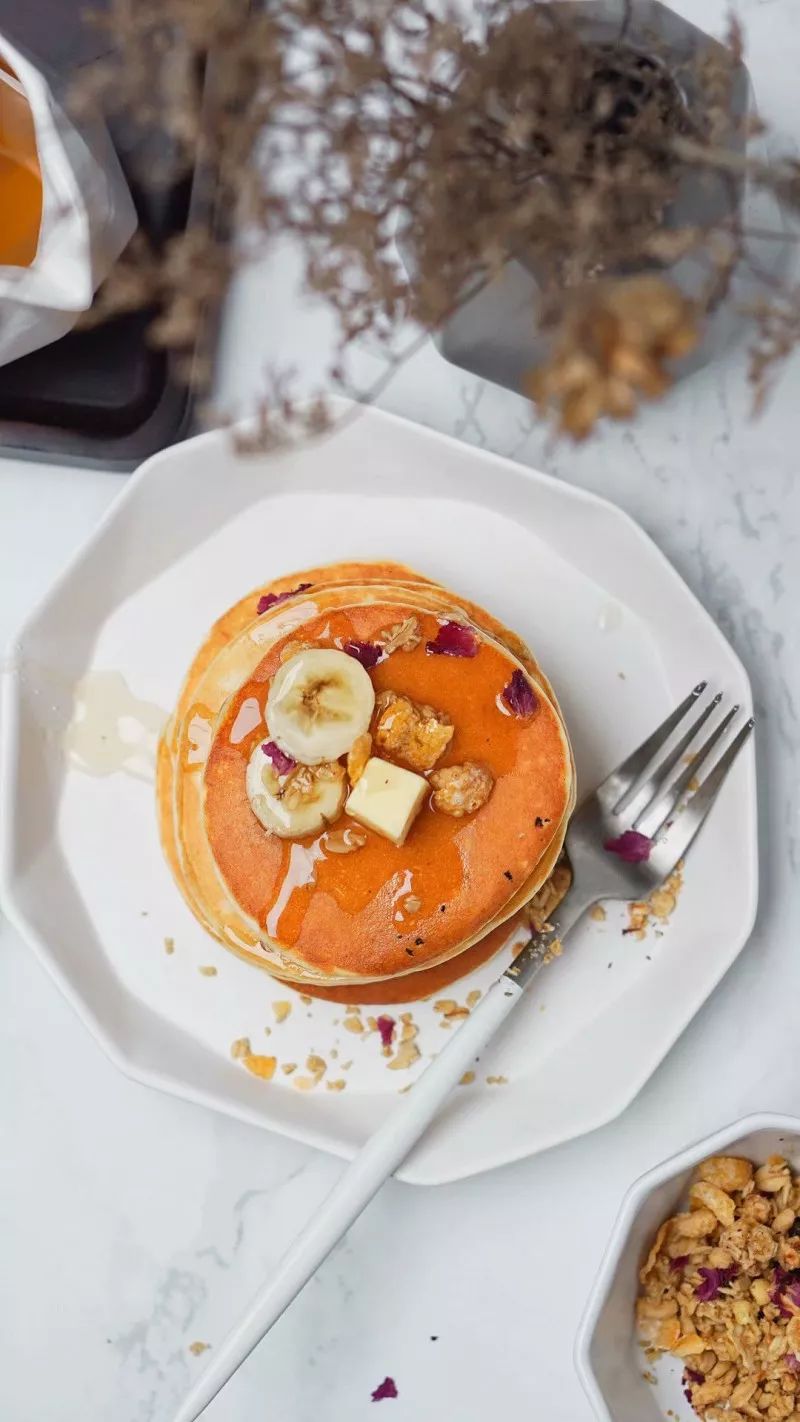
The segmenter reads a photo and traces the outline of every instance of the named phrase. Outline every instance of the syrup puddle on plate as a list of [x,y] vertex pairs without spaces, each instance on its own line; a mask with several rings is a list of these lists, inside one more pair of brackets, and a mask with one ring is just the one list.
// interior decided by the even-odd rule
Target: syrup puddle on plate
[[69,765],[92,776],[105,776],[120,772],[148,781],[154,781],[158,739],[169,715],[162,707],[136,697],[119,671],[92,671],[77,683],[74,690],[73,716],[64,734],[63,743]]

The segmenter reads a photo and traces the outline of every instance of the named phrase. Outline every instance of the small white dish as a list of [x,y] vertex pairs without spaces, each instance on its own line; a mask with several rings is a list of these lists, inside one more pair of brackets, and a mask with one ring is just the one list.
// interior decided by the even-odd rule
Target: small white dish
[[[596,785],[701,678],[749,710],[750,688],[742,666],[721,633],[647,535],[618,508],[569,485],[374,409],[365,409],[326,439],[264,458],[236,455],[229,432],[212,432],[159,453],[140,468],[84,548],[21,629],[3,680],[0,780],[0,883],[7,911],[110,1056],[136,1079],[349,1157],[363,1144],[446,1036],[432,1002],[413,1005],[421,1057],[410,1071],[389,1070],[375,1036],[344,1031],[342,1007],[296,999],[288,1021],[276,1024],[272,1004],[293,995],[270,977],[227,953],[199,927],[178,893],[160,850],[153,803],[152,726],[174,704],[185,669],[212,622],[242,595],[272,576],[345,558],[384,557],[407,562],[490,608],[528,640],[557,688],[575,746],[579,785]],[[740,758],[689,861],[679,902],[668,926],[640,942],[622,933],[628,914],[611,905],[605,923],[585,919],[560,959],[493,1043],[473,1085],[461,1086],[399,1172],[404,1180],[432,1184],[469,1176],[595,1129],[627,1106],[745,945],[756,912],[757,872],[754,756],[750,747]],[[105,731],[128,736],[123,767],[108,775],[84,773],[64,757],[64,733],[74,714],[75,688],[87,674],[122,715]],[[244,1036],[296,1072],[258,1081],[231,1057],[231,1043]],[[503,955],[442,994],[463,1004],[470,990],[485,990],[507,960]],[[313,1092],[294,1089],[309,1052],[328,1060],[328,1075]],[[342,1077],[347,1088],[329,1092],[326,1081]]]
[[[772,1154],[784,1154],[796,1172],[800,1169],[800,1119],[782,1114],[758,1113],[735,1122],[662,1162],[634,1182],[624,1200],[577,1336],[574,1356],[578,1374],[600,1422],[696,1422],[696,1415],[684,1397],[681,1384],[685,1364],[667,1354],[654,1365],[648,1363],[637,1337],[634,1309],[639,1290],[639,1270],[660,1224],[683,1206],[694,1167],[706,1157],[722,1153],[742,1156],[759,1163]],[[646,1370],[656,1378],[655,1384],[644,1379]]]

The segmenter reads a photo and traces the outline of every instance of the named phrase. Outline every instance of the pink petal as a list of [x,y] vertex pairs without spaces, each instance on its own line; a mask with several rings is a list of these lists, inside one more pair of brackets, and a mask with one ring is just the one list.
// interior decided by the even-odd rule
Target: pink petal
[[297,763],[294,759],[283,752],[275,742],[270,741],[262,744],[262,751],[272,764],[279,775],[285,775],[295,768]]
[[478,639],[472,629],[452,621],[447,621],[440,625],[435,639],[426,642],[426,653],[469,658],[476,657],[479,647]]
[[381,646],[373,643],[354,640],[350,640],[344,643],[342,647],[343,651],[358,661],[365,669],[370,670],[380,661],[383,655],[383,650]]
[[305,591],[312,586],[310,583],[302,583],[295,588],[279,594],[273,593],[266,594],[260,597],[257,606],[257,614],[261,615],[271,608],[300,593]]
[[381,1039],[382,1047],[390,1047],[393,1040],[395,1025],[395,1020],[387,1015],[382,1015],[377,1018],[377,1026]]
[[392,1378],[387,1376],[383,1381],[371,1394],[372,1401],[377,1401],[389,1398],[396,1398],[399,1394],[395,1383]]
[[653,841],[648,837],[634,830],[627,830],[617,838],[608,840],[604,844],[604,850],[613,853],[626,862],[634,864],[648,860],[653,849]]
[[530,717],[536,709],[538,703],[534,690],[522,671],[518,668],[514,672],[511,680],[501,694],[501,699],[513,714],[519,717]]

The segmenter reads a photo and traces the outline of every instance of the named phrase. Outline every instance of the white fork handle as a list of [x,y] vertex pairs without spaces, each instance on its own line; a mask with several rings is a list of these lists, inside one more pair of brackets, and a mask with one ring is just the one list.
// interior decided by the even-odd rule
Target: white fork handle
[[407,1156],[465,1071],[472,1067],[478,1054],[522,996],[522,988],[503,974],[455,1033],[343,1173],[334,1188],[288,1250],[274,1275],[258,1292],[243,1317],[228,1334],[176,1414],[175,1422],[194,1422],[305,1285],[380,1188]]

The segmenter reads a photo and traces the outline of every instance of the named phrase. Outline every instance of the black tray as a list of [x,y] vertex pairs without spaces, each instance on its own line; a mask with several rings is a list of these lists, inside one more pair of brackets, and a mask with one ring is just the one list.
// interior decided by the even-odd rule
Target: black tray
[[[170,357],[148,345],[146,334],[152,312],[133,312],[82,331],[72,331],[55,342],[0,369],[0,454],[121,470],[133,468],[147,456],[192,431],[193,401],[187,386],[177,378]],[[58,0],[30,0],[25,8],[16,0],[0,0],[0,31],[61,77],[72,78],[81,68],[109,48],[107,35],[82,21],[83,7]],[[151,187],[143,174],[154,165],[142,161],[147,140],[131,131],[129,123],[109,116],[108,127],[132,194],[142,231],[157,246],[192,222],[208,220],[209,201],[192,174],[168,186],[156,182]]]

